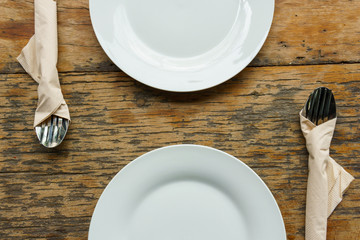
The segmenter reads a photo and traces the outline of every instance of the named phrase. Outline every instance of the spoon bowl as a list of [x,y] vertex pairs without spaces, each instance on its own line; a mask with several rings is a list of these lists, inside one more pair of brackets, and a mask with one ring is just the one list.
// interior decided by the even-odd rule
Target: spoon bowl
[[332,119],[336,117],[336,105],[334,96],[331,90],[325,87],[319,87],[313,91],[310,95],[304,107],[303,116],[307,118],[316,125],[320,125],[320,124]]
[[53,148],[58,146],[63,140],[64,139],[68,129],[69,124],[69,120],[64,118],[53,115],[39,125],[35,127],[35,131],[37,136],[39,140],[42,145],[48,148]]

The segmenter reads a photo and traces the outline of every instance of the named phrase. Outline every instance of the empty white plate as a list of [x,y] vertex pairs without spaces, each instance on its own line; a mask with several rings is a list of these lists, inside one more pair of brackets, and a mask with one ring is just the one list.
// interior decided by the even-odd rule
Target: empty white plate
[[152,151],[136,159],[121,170],[111,181],[105,189],[97,204],[92,217],[89,232],[89,240],[199,240],[265,240],[286,240],[286,235],[283,220],[276,202],[271,193],[262,180],[252,170],[239,160],[228,154],[212,148],[196,145],[176,145]]
[[171,91],[183,92],[201,90],[217,85],[234,76],[249,64],[259,51],[267,36],[271,25],[274,9],[274,0],[90,0],[90,14],[94,30],[101,45],[112,61],[127,74],[145,84],[160,89]]

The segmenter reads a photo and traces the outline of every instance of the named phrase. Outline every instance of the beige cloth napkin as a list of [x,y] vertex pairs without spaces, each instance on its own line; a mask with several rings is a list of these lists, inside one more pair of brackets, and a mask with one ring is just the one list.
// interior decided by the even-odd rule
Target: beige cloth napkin
[[306,146],[309,153],[309,158],[308,162],[309,168],[309,173],[307,187],[306,207],[305,236],[305,240],[326,240],[327,224],[327,219],[341,201],[343,194],[354,179],[351,175],[347,172],[329,156],[329,149],[336,123],[336,118],[328,121],[317,126],[303,116],[300,111],[300,122],[302,131],[306,140]]
[[70,120],[70,116],[68,107],[64,99],[62,94],[58,76],[58,72],[56,67],[58,55],[57,28],[57,21],[56,2],[52,0],[35,0],[35,33],[28,42],[17,59],[28,74],[39,84],[38,89],[38,105],[35,113],[34,128],[53,114]]

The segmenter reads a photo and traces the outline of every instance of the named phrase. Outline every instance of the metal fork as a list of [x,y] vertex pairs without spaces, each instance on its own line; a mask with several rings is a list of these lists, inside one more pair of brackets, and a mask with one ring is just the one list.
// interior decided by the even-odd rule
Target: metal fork
[[35,127],[35,129],[37,136],[39,140],[42,145],[48,148],[53,148],[59,145],[63,140],[64,139],[68,129],[69,124],[69,120],[64,118],[53,115],[52,115],[40,125]]
[[320,125],[320,124],[336,117],[336,105],[334,96],[331,90],[325,87],[319,87],[313,91],[310,95],[304,107],[303,115],[316,125]]

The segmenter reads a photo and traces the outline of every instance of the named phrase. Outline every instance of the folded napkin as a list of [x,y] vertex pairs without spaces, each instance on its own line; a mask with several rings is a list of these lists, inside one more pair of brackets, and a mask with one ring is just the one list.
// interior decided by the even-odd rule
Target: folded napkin
[[317,126],[302,115],[300,111],[300,122],[302,131],[306,140],[306,146],[309,153],[309,158],[308,162],[309,168],[309,173],[307,187],[306,207],[305,236],[305,240],[326,240],[327,224],[327,219],[341,201],[343,194],[354,179],[351,175],[347,172],[329,156],[329,149],[336,123],[336,118],[328,121]]
[[17,59],[28,74],[39,84],[38,89],[38,105],[35,113],[34,128],[53,114],[70,120],[70,116],[68,107],[64,99],[62,94],[58,76],[58,72],[56,67],[58,55],[57,28],[57,23],[56,2],[52,0],[35,0],[35,33],[31,38],[20,54]]

